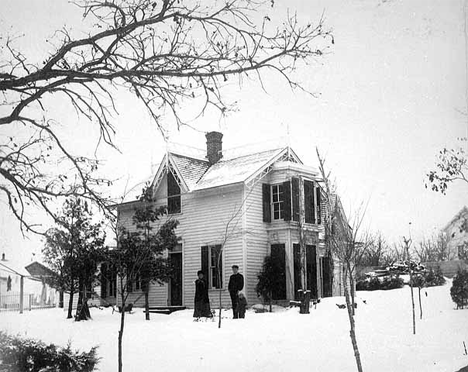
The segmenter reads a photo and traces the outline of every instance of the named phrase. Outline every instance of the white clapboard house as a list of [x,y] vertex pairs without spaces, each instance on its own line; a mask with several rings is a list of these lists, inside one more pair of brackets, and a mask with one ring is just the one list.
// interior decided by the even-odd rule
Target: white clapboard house
[[[341,294],[340,264],[334,264],[323,243],[323,194],[318,182],[319,176],[317,169],[304,165],[294,151],[289,147],[276,148],[240,156],[226,156],[222,149],[222,134],[218,132],[206,133],[207,145],[206,156],[189,156],[173,151],[167,152],[152,181],[152,188],[157,206],[166,205],[170,217],[181,222],[176,231],[181,240],[179,245],[169,253],[173,262],[178,268],[177,272],[167,285],[152,284],[150,288],[150,306],[193,306],[197,270],[203,270],[209,283],[211,303],[216,304],[221,290],[223,304],[230,304],[227,287],[232,265],[237,264],[245,280],[245,292],[249,305],[261,302],[255,290],[264,259],[268,255],[276,256],[282,267],[279,273],[283,284],[274,291],[273,298],[278,301],[295,299],[301,286],[299,238],[300,234],[299,224],[300,218],[306,249],[306,261],[307,289],[311,290],[312,298],[318,298]],[[119,221],[132,231],[132,216],[138,202],[129,201],[118,206]],[[101,292],[107,302],[115,303],[116,287],[114,280],[106,282]],[[145,301],[137,284],[133,289],[128,301],[141,307]],[[221,281],[217,278],[218,261],[221,272]]]

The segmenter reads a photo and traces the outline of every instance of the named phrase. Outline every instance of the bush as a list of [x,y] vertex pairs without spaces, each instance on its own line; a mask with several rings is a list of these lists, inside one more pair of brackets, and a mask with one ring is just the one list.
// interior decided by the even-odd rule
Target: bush
[[404,284],[403,279],[402,279],[398,276],[391,276],[389,277],[384,277],[381,283],[381,287],[380,289],[384,290],[388,290],[393,289],[402,288]]
[[7,333],[0,331],[0,372],[8,371],[13,372],[37,372],[41,371],[56,372],[90,372],[94,370],[99,360],[96,352],[97,348],[93,347],[89,352],[84,352],[80,353],[71,349],[70,343],[65,348],[57,346],[53,344],[47,345],[41,341],[8,335]]
[[468,304],[468,272],[465,268],[464,270],[459,269],[457,275],[454,277],[450,291],[452,299],[456,304],[457,308],[462,308]]
[[438,265],[435,270],[431,268],[426,272],[424,276],[425,278],[425,286],[430,287],[435,286],[439,286],[445,284],[446,281],[444,277],[441,269]]
[[372,277],[369,279],[359,280],[356,284],[356,290],[364,290],[368,291],[379,290],[387,290],[399,288],[403,287],[404,284],[402,279],[397,276],[386,276],[382,278],[382,282],[378,277]]

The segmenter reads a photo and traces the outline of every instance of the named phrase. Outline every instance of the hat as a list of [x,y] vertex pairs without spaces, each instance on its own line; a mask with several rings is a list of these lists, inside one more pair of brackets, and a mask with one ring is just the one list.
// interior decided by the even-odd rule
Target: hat
[[233,265],[232,268],[235,269],[233,268],[239,269],[239,266],[237,265]]
[[201,271],[200,269],[197,273],[197,276],[201,274],[205,275],[204,274],[202,270]]

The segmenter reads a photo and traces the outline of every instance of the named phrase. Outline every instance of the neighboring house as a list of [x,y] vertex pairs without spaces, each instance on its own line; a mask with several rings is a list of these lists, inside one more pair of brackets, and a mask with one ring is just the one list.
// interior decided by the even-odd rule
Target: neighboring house
[[442,230],[443,233],[445,233],[448,239],[448,248],[449,256],[460,260],[464,259],[468,259],[468,209],[465,205],[452,219]]
[[21,303],[21,293],[23,297],[22,305],[24,310],[30,310],[34,308],[51,307],[55,306],[57,298],[56,291],[48,286],[45,279],[52,274],[51,270],[40,263],[36,261],[25,266],[17,262],[7,259],[3,253],[0,262],[0,310],[19,310]]
[[[255,290],[264,259],[268,255],[276,256],[282,263],[282,270],[277,274],[284,279],[284,284],[273,293],[274,300],[289,300],[297,298],[297,291],[301,289],[300,256],[300,245],[301,238],[306,248],[306,267],[307,289],[311,290],[313,298],[341,295],[340,266],[333,262],[325,248],[323,223],[324,207],[322,190],[319,185],[319,173],[315,168],[304,165],[292,149],[288,147],[273,149],[236,157],[227,157],[222,150],[222,133],[211,132],[206,135],[207,143],[206,157],[185,155],[169,151],[164,158],[151,184],[156,206],[167,205],[169,218],[177,219],[180,223],[175,233],[181,238],[180,244],[168,253],[177,268],[177,273],[167,285],[153,284],[150,289],[150,306],[192,306],[198,269],[203,270],[209,283],[211,303],[216,304],[221,290],[223,304],[231,304],[227,287],[232,265],[237,264],[245,280],[244,292],[250,305],[260,302]],[[131,218],[139,202],[134,201],[120,204],[117,208],[119,223],[130,230],[134,229]],[[140,307],[144,300],[140,289],[135,285],[128,301]],[[114,284],[106,283],[104,295],[115,301],[116,289]],[[221,281],[216,275],[218,267],[221,272]]]

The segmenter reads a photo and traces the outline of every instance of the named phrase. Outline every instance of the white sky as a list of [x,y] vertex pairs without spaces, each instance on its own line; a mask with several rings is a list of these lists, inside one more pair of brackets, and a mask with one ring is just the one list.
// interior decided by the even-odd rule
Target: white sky
[[[297,10],[301,19],[316,21],[324,10],[327,26],[333,29],[335,44],[330,53],[317,63],[297,71],[297,76],[309,90],[320,93],[317,99],[300,92],[292,92],[278,75],[266,74],[264,81],[268,94],[264,93],[257,83],[244,80],[241,90],[238,86],[229,87],[225,97],[237,103],[238,111],[221,120],[209,114],[195,123],[199,132],[186,128],[171,133],[171,141],[201,148],[205,147],[204,131],[217,130],[224,132],[224,148],[231,148],[254,142],[265,142],[289,135],[291,145],[306,164],[316,165],[315,146],[326,156],[328,165],[336,178],[346,211],[358,207],[361,202],[368,203],[366,226],[373,230],[379,230],[392,242],[401,241],[401,236],[408,235],[409,221],[414,239],[431,234],[446,224],[468,201],[468,184],[451,184],[446,197],[424,188],[425,174],[434,166],[438,149],[457,145],[457,138],[465,136],[468,130],[466,112],[466,69],[463,0],[402,0],[284,1],[276,0],[272,21],[288,7]],[[122,154],[105,150],[98,154],[105,159],[109,178],[131,178],[130,183],[147,178],[151,171],[151,163],[159,162],[167,147],[143,109],[126,96],[122,96],[116,124],[117,133],[116,140]],[[18,42],[29,57],[44,58],[48,49],[45,39],[64,24],[75,29],[80,27],[81,12],[62,0],[0,0],[0,36],[26,34]],[[0,250],[14,256],[29,257],[31,251],[40,252],[41,243],[36,236],[24,241],[3,202],[0,206]],[[78,148],[94,148],[95,141],[85,123],[76,124],[66,109],[58,107],[69,122],[65,139]],[[111,192],[115,194],[121,192],[122,183],[118,183]]]

